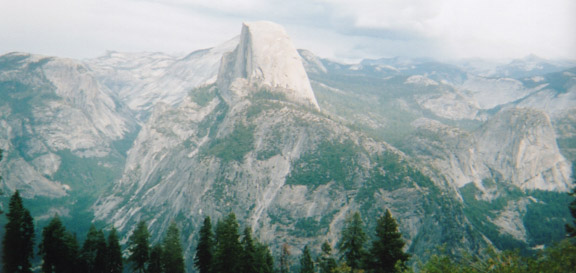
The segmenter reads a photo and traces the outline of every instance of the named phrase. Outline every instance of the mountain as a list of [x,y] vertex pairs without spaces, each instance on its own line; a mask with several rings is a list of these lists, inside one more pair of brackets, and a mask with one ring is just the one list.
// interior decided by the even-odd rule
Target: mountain
[[7,189],[21,189],[23,195],[30,198],[36,196],[61,197],[66,195],[77,186],[59,179],[64,158],[94,158],[98,160],[108,157],[117,157],[118,151],[114,146],[119,141],[136,130],[137,125],[129,110],[117,101],[113,92],[98,82],[92,72],[84,63],[74,60],[33,55],[22,53],[12,53],[0,57],[1,120],[0,147],[6,151],[6,163],[3,167],[3,182]]
[[191,270],[198,229],[206,215],[216,219],[234,211],[243,225],[252,227],[259,238],[277,251],[284,242],[300,250],[307,244],[316,250],[324,240],[335,246],[346,215],[359,210],[369,232],[376,225],[375,220],[388,208],[397,219],[410,253],[425,260],[432,248],[444,244],[450,253],[465,251],[476,254],[490,245],[501,249],[520,248],[525,252],[563,237],[563,225],[570,216],[566,209],[571,181],[571,161],[576,160],[576,116],[574,68],[520,78],[481,75],[460,66],[424,59],[401,58],[368,60],[355,64],[344,64],[320,58],[308,50],[296,50],[284,28],[268,21],[243,23],[240,36],[221,45],[180,56],[157,53],[128,53],[110,52],[99,58],[81,61],[19,53],[0,55],[0,147],[7,157],[0,163],[3,192],[21,189],[40,224],[56,212],[79,232],[92,222],[100,226],[115,226],[126,239],[138,221],[147,220],[154,242],[161,238],[171,221],[176,221],[182,231],[188,266]]
[[185,56],[173,56],[161,53],[131,53],[109,52],[104,56],[87,61],[87,64],[101,83],[116,93],[119,99],[123,102],[142,119],[146,119],[155,105],[160,102],[174,105],[179,103],[188,93],[193,88],[215,82],[221,59],[223,54],[232,50],[238,43],[238,39],[232,39],[214,48],[212,48],[193,52]]
[[[203,100],[188,98],[177,107],[162,105],[156,108],[150,119],[143,128],[129,153],[124,174],[111,193],[100,199],[96,206],[96,219],[108,220],[121,230],[129,230],[137,221],[147,220],[157,237],[173,219],[186,223],[183,232],[191,233],[207,215],[215,217],[234,212],[260,234],[261,239],[277,247],[286,242],[299,248],[311,242],[319,246],[325,238],[335,244],[346,214],[358,210],[362,211],[366,222],[373,226],[377,217],[386,207],[403,219],[402,224],[413,249],[422,255],[427,247],[445,241],[452,236],[471,248],[479,248],[486,243],[479,234],[472,231],[455,199],[445,203],[437,200],[440,189],[428,178],[411,165],[400,151],[383,142],[378,142],[323,115],[314,104],[313,92],[295,98],[294,93],[311,90],[291,90],[292,86],[310,86],[301,82],[303,67],[301,61],[290,64],[301,67],[278,71],[263,70],[283,68],[285,55],[268,55],[267,59],[238,60],[237,52],[258,52],[249,44],[259,40],[243,38],[231,55],[243,66],[249,62],[263,75],[283,75],[283,85],[279,88],[268,83],[275,82],[268,77],[234,78],[236,82],[251,82],[240,90],[221,90],[222,81],[229,82],[229,75],[237,75],[238,66],[224,64],[216,84],[192,91]],[[265,35],[285,37],[284,31],[279,26],[258,22],[243,26],[243,33],[258,36],[258,31],[266,31]],[[435,219],[456,224],[454,228],[435,229],[424,223],[433,223]],[[190,258],[195,246],[195,237],[190,237],[184,242]],[[278,41],[283,44],[283,39],[268,39],[259,42]],[[456,230],[456,226],[467,227],[467,231]],[[236,92],[234,99],[226,92]],[[271,26],[278,32],[270,33]]]
[[[390,142],[408,155],[443,191],[454,190],[457,199],[462,204],[466,219],[494,245],[499,248],[518,247],[534,247],[547,241],[562,238],[563,212],[567,202],[565,191],[572,186],[570,178],[574,146],[574,104],[570,103],[573,87],[571,69],[561,72],[541,75],[542,81],[536,85],[529,81],[501,78],[490,78],[465,72],[466,77],[452,77],[463,80],[449,82],[450,76],[435,81],[430,75],[435,75],[434,70],[420,74],[394,72],[385,76],[374,73],[381,64],[365,62],[361,66],[336,64],[316,57],[309,52],[303,51],[304,60],[321,108],[331,116],[366,132],[374,138]],[[388,62],[389,70],[402,71],[396,67],[413,66],[421,62],[404,60],[398,64]],[[553,234],[551,230],[559,230],[559,234]],[[541,215],[550,215],[544,221]],[[548,100],[541,99],[545,93]],[[367,112],[362,109],[374,109]]]
[[228,104],[233,104],[235,100],[250,95],[247,91],[259,91],[263,89],[280,95],[291,101],[318,108],[318,104],[311,87],[305,70],[299,56],[290,39],[282,27],[271,22],[256,22],[254,23],[244,23],[239,44],[234,51],[224,56],[222,62],[218,77],[218,89],[223,90],[221,94]]
[[[446,180],[460,189],[470,182],[480,189],[484,190],[483,181],[487,179],[495,179],[504,180],[520,189],[527,190],[568,191],[570,186],[570,163],[560,153],[557,146],[553,128],[549,118],[541,111],[523,108],[519,108],[501,111],[475,131],[467,132],[454,127],[444,125],[436,121],[423,119],[416,121],[414,125],[418,128],[410,148],[412,154],[434,165],[434,169],[441,170],[443,174],[447,176]],[[486,190],[485,194],[491,194]]]
[[572,60],[555,60],[545,59],[532,54],[530,54],[523,58],[506,61],[491,61],[472,59],[458,62],[457,65],[466,71],[474,74],[486,77],[503,77],[519,79],[528,78],[541,75],[560,72],[562,71],[576,66],[576,61]]

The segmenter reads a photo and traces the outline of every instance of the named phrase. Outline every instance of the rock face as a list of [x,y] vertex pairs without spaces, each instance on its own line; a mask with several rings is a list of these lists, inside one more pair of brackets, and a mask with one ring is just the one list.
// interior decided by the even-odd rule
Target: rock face
[[[519,108],[521,109],[511,109],[503,111],[488,121],[476,134],[476,151],[484,166],[485,171],[499,172],[503,178],[524,189],[534,189],[554,191],[568,191],[570,186],[570,164],[559,152],[553,127],[548,116],[543,112],[536,110]],[[482,169],[477,166],[477,170]]]
[[236,100],[263,89],[283,95],[290,101],[320,109],[311,87],[300,56],[283,28],[276,24],[269,22],[252,22],[243,24],[240,42],[234,51],[224,56],[218,75],[218,87],[222,92],[222,96],[231,104]]
[[471,134],[461,130],[432,121],[421,121],[415,125],[421,130],[420,137],[416,138],[414,149],[418,149],[421,157],[428,160],[445,175],[450,182],[458,187],[462,187],[469,183],[473,183],[482,188],[482,180],[495,178],[526,190],[568,191],[570,186],[570,164],[559,151],[556,141],[554,130],[548,117],[545,113],[537,110],[519,108],[505,110],[490,119],[480,128]]
[[135,111],[139,119],[146,119],[157,103],[166,103],[172,105],[178,104],[187,96],[189,91],[200,86],[215,83],[223,54],[230,52],[238,45],[238,39],[232,39],[220,45],[209,49],[196,51],[184,56],[174,56],[161,53],[132,53],[110,52],[99,58],[87,61],[88,65],[102,84],[115,92],[122,101],[126,103],[131,110]]
[[86,157],[102,158],[110,155],[113,150],[112,143],[124,138],[128,132],[135,130],[135,122],[128,111],[115,98],[111,91],[97,81],[88,67],[81,62],[68,59],[55,58],[19,53],[11,53],[0,57],[0,118],[0,146],[6,153],[7,162],[2,169],[6,191],[12,191],[20,188],[25,196],[40,196],[57,197],[64,196],[70,188],[69,181],[58,181],[55,177],[62,164],[61,153],[67,151],[77,157]]
[[[465,206],[466,216],[475,226],[480,227],[495,246],[500,247],[512,242],[527,242],[532,245],[540,245],[543,241],[540,237],[552,228],[561,230],[563,221],[558,219],[556,213],[539,204],[563,203],[563,194],[557,194],[551,199],[542,195],[567,191],[571,188],[570,171],[570,164],[559,151],[549,117],[540,110],[520,108],[510,108],[498,113],[475,131],[469,132],[431,120],[419,120],[413,124],[418,128],[410,142],[412,144],[410,153],[434,170],[450,185],[455,188]],[[490,213],[480,212],[485,210],[486,206],[490,206]],[[551,215],[543,220],[541,215]]]

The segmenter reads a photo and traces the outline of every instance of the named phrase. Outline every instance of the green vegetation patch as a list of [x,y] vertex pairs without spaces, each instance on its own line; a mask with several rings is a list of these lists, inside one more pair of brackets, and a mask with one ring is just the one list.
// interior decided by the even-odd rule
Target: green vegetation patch
[[409,163],[405,161],[397,154],[392,152],[387,151],[376,155],[371,158],[373,166],[370,170],[367,180],[360,189],[356,198],[363,203],[362,209],[367,211],[373,204],[374,198],[374,193],[381,189],[388,191],[394,191],[404,187],[411,187],[414,183],[420,187],[429,189],[431,192],[439,194],[438,189],[429,177],[425,175],[417,169],[413,168]]
[[565,238],[564,231],[564,227],[569,221],[570,218],[569,203],[574,199],[565,193],[544,191],[533,191],[528,193],[538,201],[528,204],[526,213],[523,220],[532,245],[549,245],[553,242],[557,242]]
[[119,166],[123,166],[122,159],[111,156],[102,158],[84,157],[78,157],[68,150],[57,151],[57,155],[61,157],[62,162],[58,170],[53,176],[53,180],[62,182],[71,186],[73,191],[79,191],[83,194],[97,198],[107,187],[111,186],[116,179],[120,177],[122,170]]
[[280,128],[277,127],[271,130],[271,135],[267,136],[266,140],[262,144],[263,147],[261,147],[256,156],[257,159],[263,161],[269,159],[274,156],[282,153],[282,147],[279,143],[279,141],[282,137],[282,134],[280,132]]
[[285,101],[286,99],[284,94],[272,92],[265,89],[261,90],[250,95],[251,104],[246,111],[246,118],[251,119],[257,117],[261,113],[271,109],[277,109],[281,108],[281,104],[277,101]]
[[297,220],[294,226],[294,230],[293,228],[289,233],[294,236],[303,237],[309,238],[318,235],[321,228],[320,222],[314,219],[314,217],[308,217],[306,218],[302,218]]
[[254,126],[247,126],[239,122],[235,127],[233,132],[225,137],[213,140],[205,153],[209,155],[213,155],[221,159],[226,162],[233,161],[241,162],[246,154],[254,149]]
[[514,238],[507,234],[501,234],[499,227],[492,223],[490,219],[496,219],[498,211],[502,211],[507,206],[509,202],[518,200],[524,195],[520,189],[511,185],[489,179],[482,184],[498,187],[499,196],[494,199],[489,201],[483,200],[479,200],[478,197],[481,193],[472,182],[461,188],[460,191],[465,203],[464,212],[473,225],[489,239],[493,242],[496,247],[504,250],[518,248],[525,249],[527,244]]
[[10,106],[12,110],[12,114],[20,114],[27,117],[32,117],[31,106],[31,102],[34,91],[31,87],[22,83],[18,81],[4,81],[0,83],[0,102],[6,102]]
[[269,100],[279,100],[284,101],[286,100],[286,96],[282,93],[277,92],[273,92],[269,90],[266,89],[262,89],[257,92],[252,93],[251,97],[250,97],[252,101]]
[[194,102],[203,107],[207,106],[210,101],[217,97],[217,89],[214,84],[206,86],[197,88],[196,88],[190,91],[189,95]]
[[315,150],[301,156],[295,163],[292,171],[286,179],[286,184],[293,185],[305,185],[311,187],[316,187],[320,185],[326,184],[332,181],[346,189],[351,189],[353,185],[354,172],[360,167],[357,161],[358,155],[361,149],[350,140],[346,140],[342,142],[334,141],[322,141]]

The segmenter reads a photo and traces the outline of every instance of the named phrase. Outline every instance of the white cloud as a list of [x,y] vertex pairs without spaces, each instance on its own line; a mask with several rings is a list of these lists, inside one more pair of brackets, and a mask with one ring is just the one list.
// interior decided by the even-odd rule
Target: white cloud
[[284,25],[298,47],[309,49],[322,56],[345,59],[368,57],[412,56],[453,57],[520,57],[532,53],[550,58],[561,57],[576,58],[576,0],[406,0],[402,1],[388,0],[295,0],[291,1],[269,0],[192,0],[20,0],[16,1],[2,1],[0,7],[0,54],[10,51],[25,51],[50,55],[77,57],[92,57],[102,54],[105,50],[187,52],[216,45],[240,33],[241,21],[272,20]]
[[565,57],[576,58],[576,2],[571,0],[452,0],[411,0],[401,1],[385,0],[381,1],[359,0],[350,5],[347,0],[327,1],[335,3],[341,16],[351,18],[355,27],[395,30],[414,34],[442,44],[445,56],[464,57],[476,56],[497,58],[508,57],[520,57],[531,53],[553,57]]

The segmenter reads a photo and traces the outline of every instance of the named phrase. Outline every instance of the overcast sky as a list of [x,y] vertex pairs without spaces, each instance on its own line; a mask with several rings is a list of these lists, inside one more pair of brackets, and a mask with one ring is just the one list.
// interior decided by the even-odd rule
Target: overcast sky
[[106,50],[137,52],[144,51],[160,51],[170,53],[184,53],[215,46],[239,34],[242,21],[271,20],[284,26],[298,48],[308,49],[320,56],[340,60],[401,56],[408,57],[432,57],[438,59],[479,58],[520,58],[532,53],[545,58],[565,58],[576,59],[576,0],[320,0],[0,0],[0,54],[17,51],[76,58],[93,58],[104,54]]

